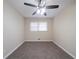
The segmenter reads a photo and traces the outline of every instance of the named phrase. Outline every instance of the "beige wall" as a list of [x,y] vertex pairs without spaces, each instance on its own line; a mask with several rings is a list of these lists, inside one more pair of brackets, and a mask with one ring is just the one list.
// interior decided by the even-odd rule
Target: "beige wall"
[[22,16],[16,11],[15,10],[15,9],[11,7],[13,6],[8,5],[10,4],[5,1],[7,0],[4,0],[4,8],[3,6],[4,10],[2,11],[4,11],[3,15],[4,13],[3,17],[4,15],[3,22],[4,20],[3,27],[3,35],[4,33],[3,38],[3,56],[5,57],[9,55],[16,47],[24,41],[24,21]]
[[[25,19],[25,41],[51,41],[52,37],[51,34],[52,34],[51,30],[52,32],[52,26],[51,19],[49,18],[29,18]],[[48,31],[46,32],[34,32],[30,31],[30,23],[35,21],[38,22],[47,22],[48,24]],[[37,39],[41,38],[40,39],[40,40]]]
[[63,10],[62,11],[62,12],[58,14],[60,15],[58,15],[54,18],[53,25],[53,33],[54,37],[53,38],[53,42],[54,42],[58,45],[60,46],[71,55],[75,57],[76,55],[76,51],[75,53],[76,49],[76,24],[75,26],[76,22],[76,17],[74,16],[76,16],[75,12],[76,12],[75,8],[76,10],[75,5],[75,4],[70,6],[66,6],[68,7]]

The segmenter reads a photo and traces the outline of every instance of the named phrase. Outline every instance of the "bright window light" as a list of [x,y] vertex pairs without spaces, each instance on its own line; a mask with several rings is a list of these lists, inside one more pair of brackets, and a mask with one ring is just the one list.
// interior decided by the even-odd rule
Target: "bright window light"
[[47,31],[47,22],[31,22],[31,23],[30,27],[31,31]]
[[47,23],[45,22],[40,22],[39,25],[39,31],[47,31]]
[[30,30],[33,31],[38,31],[38,23],[36,22],[31,22],[30,26]]

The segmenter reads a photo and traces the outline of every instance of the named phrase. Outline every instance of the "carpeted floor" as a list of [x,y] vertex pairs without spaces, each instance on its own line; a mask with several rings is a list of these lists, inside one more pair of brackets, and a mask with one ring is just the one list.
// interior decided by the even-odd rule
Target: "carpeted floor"
[[52,42],[25,42],[24,44],[20,46],[17,50],[10,55],[7,59],[73,59],[73,58],[62,50]]

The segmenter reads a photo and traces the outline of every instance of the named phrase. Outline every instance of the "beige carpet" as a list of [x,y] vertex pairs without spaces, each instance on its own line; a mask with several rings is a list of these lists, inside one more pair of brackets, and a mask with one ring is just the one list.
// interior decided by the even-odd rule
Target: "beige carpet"
[[10,55],[7,59],[73,59],[73,58],[62,50],[52,42],[25,42],[24,44],[20,46],[17,50]]

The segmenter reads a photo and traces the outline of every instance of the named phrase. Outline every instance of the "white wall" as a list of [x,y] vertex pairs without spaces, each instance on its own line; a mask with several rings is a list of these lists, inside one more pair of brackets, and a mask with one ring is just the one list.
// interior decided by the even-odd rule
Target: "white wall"
[[3,6],[4,10],[2,11],[4,11],[3,15],[4,13],[3,17],[4,15],[3,20],[4,18],[3,22],[4,20],[3,27],[3,35],[4,33],[3,38],[3,43],[4,41],[3,46],[3,54],[4,56],[2,57],[6,57],[6,56],[10,54],[8,53],[10,53],[20,44],[24,41],[24,20],[22,16],[13,8],[11,7],[13,6],[8,5],[10,4],[5,1],[7,0],[4,0],[4,8]]
[[[3,34],[4,38],[3,36],[4,40],[3,38],[4,44],[3,43],[4,47],[3,45],[4,49],[3,47],[4,52],[3,50],[4,57],[7,55],[13,50],[21,43],[24,41],[25,38],[25,41],[51,41],[51,40],[57,44],[62,47],[68,52],[72,55],[74,56],[76,55],[75,52],[76,48],[75,50],[75,40],[76,42],[75,33],[75,7],[74,5],[70,6],[69,6],[65,9],[58,15],[53,19],[54,18],[50,19],[52,18],[25,18],[25,21],[23,18],[15,9],[6,2],[4,0],[4,18],[3,22],[4,21],[3,25],[4,33],[3,31],[4,36]],[[36,21],[38,22],[43,21],[48,22],[48,31],[46,32],[31,32],[30,29],[30,22],[33,22],[31,21]],[[25,24],[25,28],[24,30],[24,26]],[[40,40],[37,39],[40,38]],[[25,36],[24,34],[25,31]]]
[[[47,18],[28,18],[26,19],[25,20],[25,41],[51,41],[52,37],[51,34],[52,36],[52,31],[51,33],[52,29],[52,26],[51,19]],[[30,23],[35,21],[38,22],[47,22],[48,24],[48,31],[46,32],[34,32],[30,31]],[[40,39],[40,40],[37,39],[41,38]]]
[[75,4],[74,4],[70,6],[66,6],[68,7],[63,10],[61,11],[63,12],[59,13],[60,14],[56,16],[53,21],[53,33],[54,37],[53,38],[53,42],[54,42],[58,45],[65,49],[68,53],[75,57],[76,55],[76,13],[75,15],[76,10],[74,9],[76,9]]

